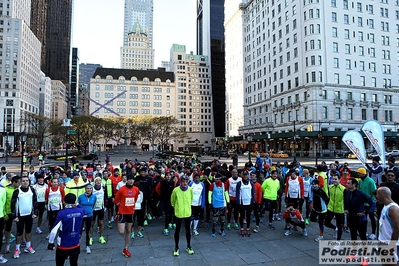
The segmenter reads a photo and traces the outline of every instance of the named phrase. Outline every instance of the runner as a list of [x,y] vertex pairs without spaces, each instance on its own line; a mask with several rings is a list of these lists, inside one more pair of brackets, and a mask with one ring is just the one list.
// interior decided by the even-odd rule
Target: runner
[[306,228],[305,222],[299,210],[294,208],[295,204],[293,203],[288,203],[287,205],[288,207],[284,213],[283,216],[283,220],[284,218],[286,222],[286,226],[285,228],[286,232],[283,235],[288,236],[292,234],[291,227],[291,225],[298,226],[302,228],[302,232],[304,237],[307,237],[308,235]]
[[4,232],[6,243],[5,242],[6,245],[4,253],[11,253],[10,244],[11,242],[15,241],[15,236],[11,234],[11,231],[13,223],[13,213],[11,209],[11,201],[14,191],[18,189],[20,185],[20,177],[18,176],[13,176],[10,183],[5,187],[6,193],[6,201],[4,209],[5,216],[6,220]]
[[77,200],[75,194],[70,193],[65,196],[65,209],[60,210],[58,214],[56,219],[55,224],[50,234],[49,239],[48,250],[54,250],[55,248],[54,242],[58,231],[60,231],[57,238],[57,248],[55,258],[56,262],[56,266],[63,266],[67,258],[69,257],[70,265],[73,266],[78,266],[78,259],[80,252],[80,247],[81,229],[83,225],[83,217],[86,213],[84,209],[76,207],[76,202]]
[[65,192],[63,188],[58,185],[58,180],[57,178],[53,178],[51,182],[51,187],[47,188],[45,196],[46,204],[47,205],[48,223],[49,233],[46,239],[49,239],[49,236],[52,229],[54,225],[58,212],[62,209],[63,209],[63,205],[65,194]]
[[135,222],[137,219],[137,227],[138,231],[137,236],[141,238],[145,237],[144,236],[142,232],[144,223],[145,215],[144,210],[142,207],[143,197],[143,193],[140,189],[140,183],[139,181],[135,181],[133,185],[139,189],[139,195],[135,205],[135,210],[133,220],[132,229],[130,238],[133,239],[135,238]]
[[170,201],[173,189],[175,188],[175,183],[173,179],[172,180],[171,172],[166,172],[165,175],[165,179],[158,183],[157,187],[156,188],[156,193],[159,195],[160,199],[160,205],[159,207],[162,213],[162,210],[165,214],[164,230],[163,233],[165,236],[169,236],[169,231],[172,227],[172,215],[173,211],[172,206]]
[[29,178],[25,176],[21,178],[21,187],[13,192],[11,203],[11,213],[15,214],[14,221],[17,225],[17,232],[16,249],[13,256],[16,259],[18,259],[20,255],[20,247],[22,240],[22,236],[25,230],[26,246],[24,249],[24,253],[34,254],[35,252],[31,245],[31,232],[33,223],[33,219],[37,217],[35,215],[37,208],[37,198],[35,190],[29,186]]
[[263,194],[261,183],[259,183],[257,179],[256,172],[252,172],[250,173],[251,177],[251,180],[254,187],[254,199],[253,210],[255,218],[255,227],[253,230],[253,232],[257,233],[260,231],[259,227],[260,219],[260,215],[262,202]]
[[[241,236],[244,237],[245,235],[250,238],[250,224],[251,220],[252,204],[255,202],[254,197],[254,188],[248,177],[248,171],[243,171],[241,176],[242,180],[237,183],[236,190],[236,197],[237,205],[240,211],[240,216],[239,221],[241,230],[240,231]],[[244,218],[246,221],[246,233],[244,230]]]
[[83,224],[82,231],[84,226],[86,233],[86,248],[85,250],[87,254],[91,253],[90,245],[91,247],[93,240],[90,236],[91,227],[93,219],[93,210],[96,203],[97,199],[96,195],[93,194],[93,187],[90,183],[85,186],[85,193],[79,196],[78,199],[79,206],[84,208],[86,212],[86,215],[83,220]]
[[0,187],[0,263],[2,264],[7,262],[8,261],[6,258],[5,259],[1,253],[2,247],[3,242],[1,241],[3,238],[3,232],[5,225],[5,219],[4,217],[5,213],[6,195],[6,191],[4,188]]
[[127,176],[127,181],[126,185],[122,187],[117,193],[114,200],[115,205],[119,207],[117,220],[118,222],[118,231],[120,235],[124,235],[124,248],[121,254],[127,257],[131,257],[131,253],[128,251],[128,247],[129,243],[131,230],[133,223],[133,218],[135,210],[135,204],[137,201],[139,194],[139,189],[133,185],[134,181],[134,177],[131,175]]
[[194,195],[191,207],[192,208],[193,220],[191,223],[192,224],[193,232],[192,230],[193,235],[198,236],[199,234],[198,230],[197,229],[201,212],[203,212],[203,210],[205,206],[206,197],[205,196],[205,188],[204,184],[200,181],[200,175],[201,174],[197,173],[193,175],[193,180],[189,185],[192,189],[194,193]]
[[38,175],[37,178],[37,182],[33,187],[35,190],[37,196],[37,200],[38,218],[36,232],[38,234],[42,234],[42,231],[40,227],[42,223],[42,219],[45,209],[45,204],[46,206],[45,200],[45,196],[47,188],[48,190],[48,186],[44,181],[44,176],[42,175]]
[[238,170],[234,168],[231,172],[231,177],[226,181],[225,186],[225,190],[229,192],[228,193],[230,198],[229,202],[230,202],[227,206],[228,210],[227,217],[227,229],[231,230],[231,220],[232,212],[234,212],[234,228],[238,230],[239,229],[238,222],[239,209],[237,205],[236,196],[236,189],[237,183],[241,181],[241,177],[238,176]]
[[225,189],[225,187],[221,180],[222,177],[218,172],[215,176],[215,182],[210,185],[208,195],[208,200],[212,210],[213,216],[212,233],[212,237],[216,237],[216,229],[215,231],[217,221],[220,220],[221,227],[219,233],[223,236],[227,236],[224,229],[226,210],[227,203],[229,203],[230,198],[228,193]]
[[323,240],[324,228],[324,221],[327,211],[327,206],[329,202],[329,198],[325,192],[320,187],[319,180],[316,179],[312,181],[313,191],[312,190],[313,201],[312,199],[313,204],[312,213],[311,211],[310,220],[312,222],[318,222],[319,228],[319,236],[314,240],[317,242]]
[[[171,204],[174,209],[174,213],[176,218],[176,228],[174,236],[175,244],[174,256],[179,256],[179,244],[180,232],[183,221],[185,226],[187,246],[186,250],[189,255],[195,254],[191,246],[191,237],[190,228],[191,216],[192,212],[191,209],[191,205],[193,201],[193,192],[192,188],[188,186],[189,180],[188,176],[182,176],[180,186],[176,187],[173,191],[171,197]],[[199,174],[198,177],[199,180]]]
[[277,199],[280,188],[280,182],[277,178],[277,171],[275,170],[271,172],[271,177],[265,180],[262,185],[263,197],[263,208],[267,209],[269,212],[269,228],[271,229],[275,229],[275,228],[272,223],[273,217],[273,212],[277,207]]
[[96,177],[94,181],[93,192],[93,193],[96,197],[96,202],[94,206],[93,213],[93,218],[91,227],[90,232],[90,240],[92,241],[93,230],[95,222],[97,221],[98,231],[100,236],[99,239],[99,243],[104,244],[106,244],[106,241],[103,235],[104,227],[104,208],[105,194],[104,189],[102,185],[101,177]]

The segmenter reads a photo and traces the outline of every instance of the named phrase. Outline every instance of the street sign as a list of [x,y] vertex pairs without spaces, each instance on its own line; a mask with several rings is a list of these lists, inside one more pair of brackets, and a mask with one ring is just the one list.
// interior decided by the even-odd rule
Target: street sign
[[76,130],[68,130],[67,133],[69,135],[76,135],[77,134]]

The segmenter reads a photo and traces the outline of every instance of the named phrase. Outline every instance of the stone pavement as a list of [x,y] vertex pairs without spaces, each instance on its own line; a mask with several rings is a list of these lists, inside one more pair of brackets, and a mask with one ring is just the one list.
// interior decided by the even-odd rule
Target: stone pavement
[[[274,221],[275,230],[268,229],[267,223],[260,224],[260,233],[251,232],[251,237],[241,237],[238,229],[226,230],[227,235],[223,237],[219,235],[211,237],[211,229],[199,228],[200,236],[192,236],[192,247],[196,254],[189,255],[185,252],[186,244],[184,228],[181,232],[180,241],[180,257],[173,257],[174,241],[174,229],[170,230],[170,236],[163,236],[163,220],[152,220],[144,230],[144,238],[136,238],[130,241],[129,251],[133,254],[131,258],[126,258],[121,254],[123,247],[123,237],[117,234],[116,224],[113,222],[113,229],[104,228],[104,234],[107,242],[104,246],[98,242],[98,234],[94,233],[92,250],[92,254],[84,253],[85,246],[82,244],[79,259],[79,265],[106,265],[115,263],[121,265],[208,265],[212,266],[223,265],[235,266],[248,265],[301,265],[305,266],[318,264],[318,245],[314,240],[318,234],[318,228],[317,223],[311,224],[308,228],[309,237],[303,237],[300,229],[289,236],[284,236],[284,221]],[[46,229],[47,222],[42,226],[43,234],[39,235],[33,232],[36,228],[34,223],[33,228],[32,246],[36,251],[35,255],[22,252],[19,259],[14,259],[11,253],[4,256],[9,260],[7,265],[28,265],[41,266],[54,265],[55,251],[47,250]],[[333,229],[327,229],[325,233],[325,239],[332,239]],[[343,239],[349,239],[349,234],[343,233]],[[11,244],[12,252],[15,248],[15,242]],[[84,231],[81,243],[85,242]],[[255,227],[253,221],[251,228]],[[13,233],[16,227],[13,226]]]
[[[144,230],[144,238],[131,239],[129,251],[133,254],[131,258],[126,258],[121,254],[123,247],[123,237],[117,234],[116,224],[113,222],[113,229],[104,228],[104,235],[107,241],[105,245],[98,243],[98,234],[94,233],[92,253],[87,255],[82,244],[79,265],[106,265],[115,263],[118,265],[199,265],[203,266],[208,265],[212,266],[225,265],[233,266],[250,265],[270,265],[305,266],[318,264],[318,244],[314,240],[318,235],[318,223],[311,223],[307,228],[309,237],[303,237],[301,231],[295,232],[289,236],[284,236],[284,221],[274,221],[275,230],[268,229],[266,218],[265,223],[260,225],[261,232],[257,233],[251,232],[251,237],[241,237],[238,230],[226,230],[227,235],[223,237],[219,235],[211,237],[211,230],[203,228],[199,228],[200,236],[192,236],[192,247],[196,254],[189,255],[185,252],[186,244],[184,228],[182,230],[180,240],[180,257],[173,257],[174,241],[174,230],[170,230],[170,236],[163,236],[163,220],[153,220]],[[47,222],[42,225],[43,234],[39,235],[34,232],[36,228],[36,221],[34,221],[33,229],[32,246],[36,251],[35,255],[22,252],[19,259],[14,259],[11,253],[4,256],[9,260],[7,265],[25,265],[40,266],[55,265],[55,251],[47,250],[46,230]],[[147,154],[133,154],[133,156],[119,155],[111,155],[111,159],[116,166],[126,158],[137,158],[147,161],[152,156],[151,152]],[[14,163],[5,164],[0,160],[0,165],[5,165],[9,171],[19,173],[20,164]],[[333,239],[333,229],[326,229],[324,235],[326,240]],[[47,160],[48,165],[62,165],[62,162]],[[201,157],[201,161],[211,161],[215,157]],[[248,159],[244,156],[240,156],[240,166]],[[231,159],[221,158],[221,161],[231,164]],[[343,232],[343,239],[350,239],[349,234]],[[306,159],[310,161],[302,164],[314,165],[312,159]],[[11,246],[12,252],[15,248],[15,241]],[[251,222],[252,230],[255,223]],[[86,242],[83,235],[82,243]],[[70,265],[68,260],[65,265]],[[15,225],[12,232],[15,233]]]

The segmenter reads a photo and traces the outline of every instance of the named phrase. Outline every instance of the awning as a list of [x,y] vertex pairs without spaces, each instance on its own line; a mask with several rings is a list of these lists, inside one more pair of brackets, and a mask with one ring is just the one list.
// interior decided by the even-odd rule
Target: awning
[[232,144],[248,144],[248,141],[246,140],[239,140],[241,141],[236,141],[230,143]]

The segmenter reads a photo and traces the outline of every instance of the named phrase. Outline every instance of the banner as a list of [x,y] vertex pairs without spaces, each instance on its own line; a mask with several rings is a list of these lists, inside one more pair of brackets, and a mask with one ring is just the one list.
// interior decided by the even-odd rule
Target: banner
[[383,129],[381,125],[378,121],[374,120],[369,120],[364,123],[362,127],[362,130],[365,134],[369,140],[379,156],[382,162],[383,168],[387,167],[386,166],[385,152],[384,137],[384,133]]
[[366,157],[366,152],[362,136],[360,133],[354,130],[349,130],[351,131],[346,132],[343,137],[342,140],[345,144],[355,155],[361,162],[364,166],[367,162]]

